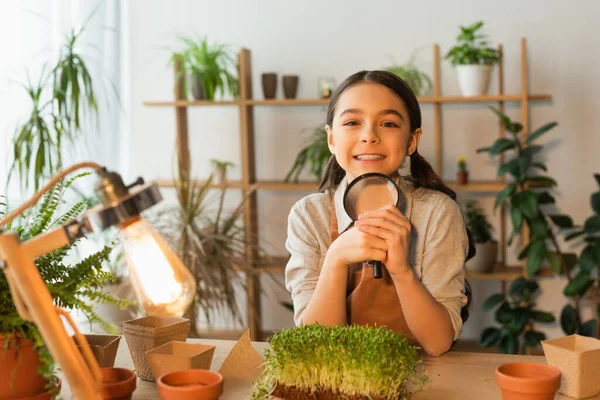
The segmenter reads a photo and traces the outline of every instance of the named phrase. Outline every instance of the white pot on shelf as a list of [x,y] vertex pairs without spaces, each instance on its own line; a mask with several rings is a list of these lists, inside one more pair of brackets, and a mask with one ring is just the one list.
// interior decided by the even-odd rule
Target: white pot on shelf
[[470,272],[491,272],[492,269],[497,259],[498,242],[493,240],[485,243],[476,243],[476,255],[465,264],[465,269]]
[[463,96],[468,97],[483,96],[488,94],[489,87],[491,79],[491,76],[493,65],[486,65],[474,64],[472,65],[457,65],[456,67],[458,83]]

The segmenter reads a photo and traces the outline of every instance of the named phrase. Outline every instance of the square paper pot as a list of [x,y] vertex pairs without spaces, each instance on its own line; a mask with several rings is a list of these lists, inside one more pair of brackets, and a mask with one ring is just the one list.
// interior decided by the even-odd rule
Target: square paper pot
[[[101,368],[113,368],[121,337],[122,336],[116,335],[85,334],[84,335],[98,363]],[[77,345],[78,349],[81,351],[80,345]]]
[[154,378],[157,380],[162,375],[166,373],[182,370],[197,369],[204,369],[209,370],[211,365],[215,349],[215,346],[210,345],[186,343],[186,342],[171,341],[171,342],[153,349],[147,352],[147,358],[153,373]]
[[134,365],[137,376],[144,380],[154,381],[151,369],[147,360],[146,355],[147,351],[171,341],[185,341],[187,337],[189,329],[189,320],[181,318],[165,316],[151,316],[123,322],[123,330]]
[[561,371],[561,385],[559,392],[568,396],[579,399],[597,395],[600,391],[600,340],[575,334],[557,339],[551,340],[543,340],[542,344],[547,363]]

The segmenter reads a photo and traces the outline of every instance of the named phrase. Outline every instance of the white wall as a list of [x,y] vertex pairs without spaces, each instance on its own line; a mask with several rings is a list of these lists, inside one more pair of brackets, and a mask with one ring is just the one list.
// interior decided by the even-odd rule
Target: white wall
[[[131,178],[141,173],[148,178],[170,178],[173,170],[174,109],[143,107],[142,101],[171,99],[173,79],[167,61],[176,33],[196,33],[220,42],[249,48],[252,52],[254,96],[261,99],[260,73],[273,71],[300,75],[299,98],[316,97],[317,77],[332,74],[338,82],[359,69],[376,69],[388,65],[390,55],[399,61],[406,60],[415,48],[439,43],[443,53],[452,46],[460,24],[468,24],[480,19],[485,21],[485,31],[495,43],[503,42],[505,51],[505,92],[516,93],[520,90],[520,38],[527,37],[529,46],[529,77],[531,92],[552,94],[553,102],[531,104],[532,127],[554,120],[561,124],[543,140],[550,145],[545,156],[552,175],[559,183],[558,206],[580,223],[590,214],[589,194],[596,189],[592,174],[600,171],[596,158],[600,148],[600,117],[597,111],[600,100],[599,45],[600,3],[594,0],[571,2],[560,0],[507,0],[500,2],[458,0],[452,1],[335,1],[311,0],[288,2],[275,0],[191,1],[131,0],[125,3],[126,41],[128,66],[122,73],[130,83],[128,96],[128,157],[125,164]],[[256,108],[255,120],[258,179],[282,179],[304,139],[299,132],[324,122],[324,111],[318,107],[297,108]],[[473,179],[494,179],[495,165],[482,155],[475,155],[475,149],[490,143],[497,134],[496,119],[483,105],[445,105],[443,119],[446,179],[453,178],[456,156],[467,154]],[[240,163],[238,110],[234,108],[192,108],[189,117],[194,172],[199,176],[208,175],[208,160],[214,157]],[[269,193],[260,193],[260,219],[262,237],[273,244],[277,253],[284,253],[286,218],[292,204],[307,193]],[[563,306],[562,282],[542,280],[543,295],[540,301],[541,307],[558,313]],[[264,307],[264,329],[291,325],[291,315],[272,302]],[[423,105],[424,129],[421,151],[426,157],[433,161],[432,106]],[[491,320],[476,309],[462,337],[475,337]],[[444,61],[442,70],[443,94],[459,93],[451,64]],[[499,288],[499,283],[474,282],[476,303]],[[431,72],[432,52],[428,48],[419,54],[423,70]],[[511,104],[508,109],[511,116],[521,118],[517,105]],[[548,333],[559,336],[561,329],[555,325]],[[491,211],[492,199],[488,196],[484,203]],[[241,172],[235,169],[233,179]]]

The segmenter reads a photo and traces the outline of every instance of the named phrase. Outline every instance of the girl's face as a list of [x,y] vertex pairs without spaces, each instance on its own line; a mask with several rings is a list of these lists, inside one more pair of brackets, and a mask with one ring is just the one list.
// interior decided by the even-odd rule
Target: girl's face
[[378,172],[391,176],[395,175],[407,156],[412,154],[417,148],[421,135],[420,127],[411,133],[409,116],[404,102],[391,90],[385,86],[374,82],[361,82],[345,90],[339,97],[336,107],[332,125],[326,125],[329,148],[339,164],[347,173],[349,182],[361,174],[372,172]]

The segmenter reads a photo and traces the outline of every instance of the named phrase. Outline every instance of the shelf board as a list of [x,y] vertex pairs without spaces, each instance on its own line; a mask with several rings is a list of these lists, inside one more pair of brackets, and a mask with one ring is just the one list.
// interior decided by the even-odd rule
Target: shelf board
[[298,182],[298,183],[279,181],[259,181],[255,183],[255,187],[259,190],[291,191],[315,191],[318,189],[319,183],[315,182]]
[[[214,101],[203,100],[199,101],[188,101],[184,100],[172,101],[147,101],[143,103],[145,106],[156,107],[184,107],[207,106],[224,106],[239,105],[262,106],[325,106],[329,104],[329,99],[318,99],[272,99],[254,100],[256,99],[244,100]],[[418,97],[418,101],[423,104],[446,103],[490,103],[503,101],[504,102],[519,102],[522,98],[522,94],[510,94],[508,95],[495,95],[470,97],[458,96],[428,96]],[[552,100],[552,96],[548,94],[530,94],[527,98],[531,101],[547,101]]]
[[265,259],[261,259],[257,267],[257,273],[266,273],[279,274],[284,273],[286,265],[289,259],[289,256],[270,256]]
[[[496,264],[493,268],[491,272],[467,272],[467,279],[471,280],[492,281],[509,281],[514,280],[524,275],[524,270],[523,266],[506,266],[502,264]],[[553,271],[548,268],[541,268],[537,275],[538,276],[549,276],[553,275]]]
[[[224,184],[215,183],[210,185],[210,188],[220,189],[229,188],[240,189],[244,187],[242,181],[229,181]],[[160,187],[170,188],[174,188],[176,186],[176,182],[173,180],[155,180],[154,182]],[[206,180],[192,180],[192,184],[195,186],[202,186],[206,184]]]
[[184,107],[207,106],[225,106],[240,105],[242,100],[220,101],[211,101],[205,100],[199,101],[197,100],[193,101],[179,100],[174,101],[147,101],[143,103],[145,106],[156,107]]
[[445,184],[449,186],[453,190],[459,192],[483,192],[494,193],[502,191],[507,184],[499,181],[471,181],[465,185],[458,184],[454,181],[444,181]]

